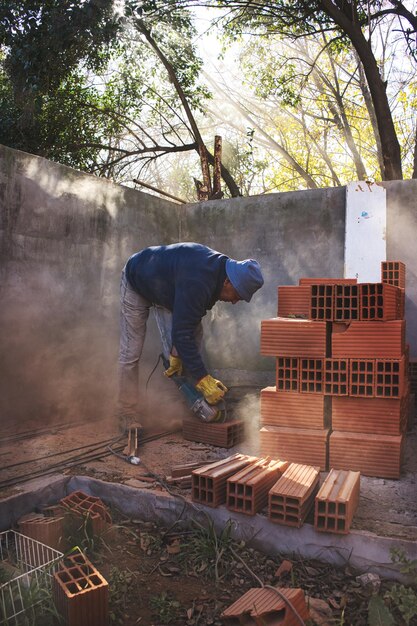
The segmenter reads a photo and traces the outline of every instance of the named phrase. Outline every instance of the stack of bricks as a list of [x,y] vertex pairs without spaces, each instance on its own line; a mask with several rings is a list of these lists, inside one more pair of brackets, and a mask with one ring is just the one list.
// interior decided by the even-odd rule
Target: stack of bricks
[[408,359],[405,341],[404,303],[405,299],[405,265],[400,262],[383,262],[381,269],[382,283],[357,283],[356,279],[300,279],[298,286],[283,286],[278,288],[278,317],[261,322],[261,354],[276,358],[276,384],[261,391],[261,453],[295,462],[319,466],[323,470],[331,468],[358,470],[365,475],[392,478],[399,478],[409,403]]

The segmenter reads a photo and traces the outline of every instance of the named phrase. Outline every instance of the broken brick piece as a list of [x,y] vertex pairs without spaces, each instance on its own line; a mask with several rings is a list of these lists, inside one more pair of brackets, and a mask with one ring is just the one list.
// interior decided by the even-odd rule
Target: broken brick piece
[[214,422],[210,423],[202,422],[194,418],[183,420],[182,427],[183,436],[186,440],[204,443],[219,447],[227,448],[231,448],[244,440],[245,430],[243,420],[233,420],[222,423],[218,423]]
[[59,504],[67,511],[76,516],[86,517],[91,521],[93,533],[99,535],[107,531],[112,522],[109,511],[100,498],[94,496],[90,496],[81,491],[75,491],[60,500]]
[[78,550],[63,559],[60,565],[60,569],[53,575],[52,588],[53,600],[57,611],[66,626],[107,626],[109,622],[109,594],[108,583],[101,574],[84,555],[81,551]]
[[347,534],[359,501],[360,483],[360,473],[348,470],[341,470],[331,469],[315,498],[315,520],[314,525],[316,530],[320,531]]
[[235,602],[224,610],[220,616],[222,623],[226,626],[238,626],[238,624],[244,624],[258,626],[266,624],[273,626],[299,626],[300,621],[291,606],[296,610],[302,620],[307,621],[310,617],[302,589],[280,588],[276,591],[272,588],[251,588]]
[[306,517],[313,506],[315,496],[318,490],[319,484],[319,477],[320,468],[295,463],[291,463],[269,492],[269,507],[268,516],[271,521],[282,524],[299,527],[303,524]]
[[192,471],[192,501],[204,504],[208,506],[215,507],[226,502],[227,494],[227,479],[238,472],[245,467],[256,462],[258,458],[240,454],[236,454],[230,457]]
[[244,513],[250,515],[254,515],[268,504],[268,494],[269,490],[276,481],[283,473],[288,466],[288,462],[277,460],[271,460],[267,458],[258,460],[257,462],[243,469],[227,480],[227,508],[234,511]]

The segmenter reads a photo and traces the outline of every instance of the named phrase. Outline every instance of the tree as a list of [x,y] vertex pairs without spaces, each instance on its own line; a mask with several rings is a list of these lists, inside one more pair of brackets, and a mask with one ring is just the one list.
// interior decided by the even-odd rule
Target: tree
[[[387,92],[387,84],[381,72],[377,56],[377,51],[373,49],[372,33],[376,26],[383,24],[388,17],[395,17],[411,58],[416,56],[415,35],[417,31],[417,16],[405,7],[404,3],[397,0],[382,2],[378,0],[297,0],[290,2],[279,0],[273,3],[269,0],[221,0],[216,4],[227,8],[227,28],[234,34],[250,29],[256,32],[270,35],[279,34],[294,40],[301,37],[310,37],[320,33],[327,33],[335,40],[351,43],[361,63],[375,117],[382,153],[383,179],[402,179],[401,150]],[[417,168],[414,167],[413,177],[417,177]],[[415,151],[415,164],[417,159]]]

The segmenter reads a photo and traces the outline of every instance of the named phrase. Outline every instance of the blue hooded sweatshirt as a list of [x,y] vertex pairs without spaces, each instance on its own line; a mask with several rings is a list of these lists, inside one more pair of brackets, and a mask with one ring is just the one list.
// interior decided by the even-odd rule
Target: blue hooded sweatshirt
[[218,299],[226,277],[225,265],[228,257],[206,246],[195,243],[180,243],[166,246],[157,246],[146,248],[130,257],[126,265],[126,277],[132,288],[153,304],[162,306],[172,312],[172,344],[176,349],[185,367],[195,379],[199,380],[208,373],[199,352],[195,337],[195,331],[202,318],[213,306]]

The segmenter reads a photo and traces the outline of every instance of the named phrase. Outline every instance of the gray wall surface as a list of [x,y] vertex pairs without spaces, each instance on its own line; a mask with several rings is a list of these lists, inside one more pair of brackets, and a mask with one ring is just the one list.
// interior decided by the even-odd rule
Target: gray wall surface
[[[117,384],[118,320],[118,295],[120,271],[129,256],[144,246],[185,241],[202,242],[236,259],[257,258],[263,267],[265,284],[248,305],[218,303],[204,320],[207,365],[228,384],[273,385],[274,360],[259,357],[260,320],[276,316],[278,284],[297,284],[299,277],[343,277],[344,262],[345,188],[325,189],[180,205],[85,174],[31,155],[0,146],[0,414],[3,418],[21,421],[30,413],[40,420],[86,418],[113,412]],[[406,261],[408,282],[407,313],[411,326],[412,354],[417,352],[417,333],[412,322],[416,304],[415,291],[415,202],[417,181],[386,183],[388,195],[388,258]],[[145,346],[146,364],[142,371],[143,386],[156,361],[160,350],[154,323],[151,319],[149,337]],[[161,365],[148,386],[160,398],[161,391],[171,389],[173,384],[162,376]]]

